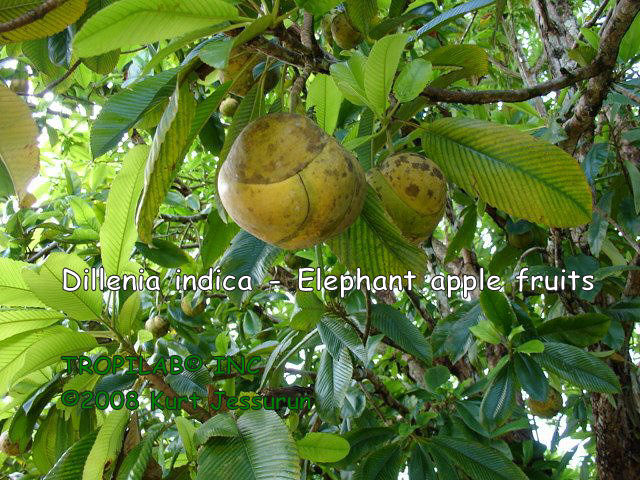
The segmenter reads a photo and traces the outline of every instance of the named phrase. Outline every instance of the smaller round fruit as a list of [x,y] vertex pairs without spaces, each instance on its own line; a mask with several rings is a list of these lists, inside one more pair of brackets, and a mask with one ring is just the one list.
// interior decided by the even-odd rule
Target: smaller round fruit
[[362,35],[360,33],[351,23],[346,12],[343,12],[336,15],[333,19],[331,25],[331,30],[334,41],[339,47],[345,50],[351,49],[358,45],[362,39]]
[[237,109],[239,102],[235,98],[231,97],[227,97],[220,103],[219,111],[223,116],[232,117],[235,113]]
[[243,97],[249,92],[254,83],[253,73],[253,69],[260,61],[260,56],[242,48],[236,48],[231,51],[227,66],[221,71],[220,76],[221,83],[231,80],[233,83],[230,91],[238,96]]
[[195,317],[201,314],[205,309],[205,303],[203,300],[199,300],[195,307],[193,304],[193,295],[185,295],[181,301],[181,309],[185,315],[191,317]]
[[16,456],[21,454],[20,448],[18,442],[12,442],[9,436],[8,431],[4,431],[0,436],[0,452],[8,456]]
[[531,398],[526,401],[533,415],[543,418],[553,418],[558,414],[563,407],[563,402],[561,394],[553,388],[549,387],[546,401],[537,401]]
[[387,157],[379,167],[371,169],[367,174],[367,179],[379,196],[386,211],[405,237],[414,244],[420,244],[430,236],[442,218],[445,210],[447,187],[445,178],[439,167],[430,159],[414,153],[399,153]]
[[150,332],[157,338],[161,337],[165,335],[169,332],[169,324],[167,320],[160,316],[155,316],[148,319],[145,323],[145,329]]

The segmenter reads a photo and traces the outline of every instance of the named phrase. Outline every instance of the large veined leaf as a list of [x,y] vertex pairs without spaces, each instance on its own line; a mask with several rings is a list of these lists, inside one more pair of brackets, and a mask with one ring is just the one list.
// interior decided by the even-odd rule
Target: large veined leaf
[[91,350],[97,346],[96,338],[86,333],[77,332],[61,326],[53,326],[47,328],[35,330],[15,335],[0,342],[0,393],[4,393],[10,385],[24,376],[60,361],[60,357],[64,355],[77,355]]
[[21,309],[17,310],[0,310],[0,341],[21,333],[42,328],[47,327],[66,317],[62,314],[54,311],[39,309]]
[[29,264],[6,258],[0,258],[0,304],[5,307],[14,306],[37,307],[43,307],[44,303],[32,291],[22,277],[22,269],[29,266]]
[[[69,25],[75,22],[83,13],[87,5],[87,0],[68,0],[44,15],[22,26],[15,29],[0,33],[0,44],[12,43],[41,38],[49,36],[62,30]],[[37,9],[44,1],[5,0],[2,4],[0,11],[0,23],[5,23],[22,16],[30,11]]]
[[178,2],[171,0],[121,0],[101,10],[87,21],[76,35],[74,41],[74,52],[80,57],[94,56],[122,47],[151,43],[162,39],[174,37],[238,17],[237,9],[229,3],[222,0],[192,0],[188,2]]
[[44,420],[40,420],[38,427],[33,440],[33,444],[31,450],[33,461],[40,473],[44,475],[51,471],[53,467],[69,445],[65,445],[66,442],[60,442],[60,447],[55,440],[67,433],[64,428],[66,424],[65,420],[61,411],[54,407],[49,409],[49,411]]
[[497,450],[473,441],[447,437],[439,435],[428,440],[429,451],[441,451],[473,480],[527,480],[527,476],[512,462]]
[[239,436],[239,431],[234,419],[229,413],[221,413],[209,419],[196,430],[194,437],[195,445],[199,446],[207,442],[211,437],[232,437]]
[[100,319],[102,311],[102,296],[100,290],[84,290],[81,283],[75,291],[63,291],[65,275],[68,279],[68,288],[74,288],[77,283],[71,275],[63,273],[66,269],[78,275],[81,279],[85,275],[84,270],[90,268],[80,257],[70,254],[54,253],[49,255],[44,263],[37,272],[25,269],[21,272],[25,281],[40,300],[48,306],[65,313],[76,320],[85,321]]
[[472,0],[468,2],[457,6],[435,17],[415,32],[414,37],[417,38],[432,31],[449,22],[465,14],[489,5],[495,2],[495,0]]
[[[144,439],[139,445],[128,453],[121,466],[117,476],[117,480],[140,480],[142,479],[152,455],[153,444],[162,431],[162,424],[154,424],[145,433]],[[184,417],[177,417],[185,420]]]
[[475,45],[460,45],[450,44],[434,49],[424,56],[425,59],[430,61],[435,69],[439,68],[454,68],[454,70],[442,75],[429,84],[430,86],[443,88],[463,78],[469,78],[473,76],[480,77],[486,75],[488,71],[488,55],[484,49]]
[[528,393],[530,397],[537,401],[542,402],[546,401],[549,387],[547,379],[542,369],[536,361],[527,354],[516,353],[513,358],[514,371],[523,389]]
[[426,259],[424,252],[407,242],[395,225],[391,223],[376,194],[369,186],[362,212],[350,228],[338,236],[326,241],[332,250],[341,261],[354,273],[359,267],[363,275],[367,275],[372,279],[377,276],[404,275],[409,271],[416,275],[417,279],[422,279],[425,271]]
[[28,106],[21,98],[0,82],[0,128],[1,133],[0,140],[0,186],[0,194],[8,195],[16,193],[22,203],[27,193],[26,189],[29,183],[39,172],[39,150],[37,144],[38,129],[32,117]]
[[182,86],[177,87],[157,128],[146,165],[143,191],[136,217],[138,232],[141,241],[148,244],[152,243],[152,235],[153,223],[180,166],[183,162],[188,139],[196,109],[196,102],[189,89],[189,85],[186,81]]
[[115,462],[122,446],[125,428],[128,422],[130,413],[128,409],[124,408],[109,413],[99,431],[95,441],[85,463],[82,475],[82,480],[94,480],[102,478],[111,478],[111,473],[115,466]]
[[404,350],[410,354],[415,356],[428,364],[432,362],[432,349],[430,344],[425,337],[415,325],[402,313],[389,305],[378,304],[372,305],[371,312],[371,324],[378,330],[392,340]]
[[561,338],[565,342],[581,347],[585,347],[595,343],[602,339],[608,333],[611,322],[611,318],[606,315],[595,313],[588,313],[579,315],[563,317],[557,317],[546,321],[536,328],[538,332],[542,336],[551,335],[555,335]]
[[365,364],[367,356],[362,341],[354,329],[343,321],[337,318],[325,315],[317,325],[318,331],[323,342],[335,360],[339,358],[343,347],[347,348]]
[[388,104],[388,99],[401,56],[405,46],[408,35],[403,33],[399,33],[384,37],[376,42],[373,47],[365,65],[364,80],[364,86],[368,102],[372,109],[378,116],[382,116]]
[[616,393],[620,391],[619,380],[613,371],[601,360],[586,351],[574,346],[562,343],[552,342],[544,342],[545,349],[543,353],[534,355],[543,368],[577,386],[591,392]]
[[197,480],[300,480],[300,466],[295,444],[285,424],[275,412],[267,410],[248,410],[237,420],[239,435],[231,438],[213,438],[202,448],[198,460]]
[[[267,275],[267,271],[281,250],[280,249],[257,238],[245,231],[240,231],[233,239],[230,246],[220,260],[218,264],[222,276],[231,275],[239,280],[241,276],[246,276],[250,277],[253,288],[257,288]],[[228,292],[230,298],[237,304],[241,304],[251,293],[250,291],[243,291],[237,288]]]
[[326,433],[310,432],[302,439],[297,441],[298,452],[301,458],[309,460],[316,463],[332,463],[343,459],[349,452],[349,442],[344,438],[336,434]]
[[130,150],[123,160],[122,168],[113,181],[107,201],[104,223],[100,231],[100,242],[102,254],[102,261],[106,275],[121,275],[126,270],[137,236],[134,220],[139,197],[143,187],[144,179],[144,168],[149,152],[149,147],[145,145],[139,145]]
[[314,107],[316,120],[319,126],[325,130],[330,135],[332,135],[336,127],[342,101],[342,95],[331,76],[323,74],[318,74],[308,83],[307,108]]
[[355,429],[348,432],[343,437],[348,441],[350,448],[348,455],[342,460],[335,465],[339,469],[355,463],[368,454],[374,451],[394,438],[395,434],[391,428],[383,427],[367,427],[360,429]]
[[483,398],[481,406],[481,417],[482,421],[490,426],[500,425],[508,419],[516,404],[516,387],[517,379],[512,364],[508,363],[501,368],[493,378]]
[[42,480],[77,480],[81,478],[84,466],[87,458],[95,442],[98,432],[94,432],[80,439],[67,450],[59,459],[54,466]]
[[400,445],[394,445],[382,448],[372,453],[363,460],[357,468],[354,474],[354,480],[397,480],[400,471],[404,462],[403,451]]
[[507,126],[465,118],[443,118],[428,125],[423,140],[423,147],[428,156],[438,164],[447,177],[469,193],[514,216],[555,227],[568,227],[580,225],[590,221],[592,211],[590,190],[585,175],[575,159],[556,146],[537,139]]
[[326,350],[322,352],[315,385],[315,392],[316,404],[321,417],[336,424],[337,421],[337,411],[341,408],[345,398],[347,390],[351,382],[353,371],[353,366],[347,349],[343,347],[338,358],[333,358],[330,353]]
[[145,79],[111,97],[102,109],[91,128],[90,141],[93,158],[99,157],[114,147],[122,138],[123,134],[133,126],[147,112],[170,96],[175,88],[177,70],[173,69]]

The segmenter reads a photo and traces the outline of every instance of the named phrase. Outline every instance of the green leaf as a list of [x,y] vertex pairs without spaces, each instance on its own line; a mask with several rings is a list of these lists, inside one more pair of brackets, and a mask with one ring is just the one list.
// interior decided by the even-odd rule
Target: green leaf
[[343,346],[347,348],[358,358],[364,363],[366,362],[366,351],[361,339],[353,328],[341,319],[325,315],[317,325],[318,331],[323,342],[327,347],[332,356],[336,359],[340,358]]
[[275,412],[267,410],[248,410],[237,421],[239,436],[228,438],[213,438],[201,449],[198,460],[198,468],[196,480],[300,480],[300,466],[295,444],[285,424]]
[[[27,188],[31,180],[38,175],[40,166],[39,159],[39,152],[37,139],[39,131],[31,115],[31,111],[25,102],[16,94],[6,87],[4,83],[0,81],[0,109],[3,113],[0,117],[0,160],[4,166],[0,176],[9,176],[1,182],[11,186],[10,191],[0,192],[4,195],[16,194],[22,204],[27,194]],[[32,204],[27,201],[26,208]]]
[[229,3],[222,0],[192,0],[188,2],[177,2],[170,0],[156,0],[152,3],[145,0],[120,0],[103,9],[89,19],[76,34],[74,41],[74,53],[80,57],[88,57],[98,55],[118,48],[155,42],[167,38],[172,38],[228,20],[235,19],[238,15],[237,9]]
[[177,70],[173,69],[145,79],[139,82],[109,98],[91,127],[90,140],[92,154],[94,159],[104,154],[117,145],[122,138],[123,134],[136,124],[144,114],[165,100],[174,91],[177,74]]
[[102,253],[102,261],[106,275],[120,275],[127,270],[137,234],[134,222],[135,212],[144,182],[144,168],[149,152],[149,147],[145,145],[139,145],[130,150],[124,158],[122,168],[113,181],[107,201],[104,223],[100,231],[100,242]]
[[353,25],[361,32],[366,35],[368,34],[372,21],[378,11],[377,0],[345,0],[345,9]]
[[473,206],[469,206],[463,212],[464,214],[462,223],[458,228],[456,233],[449,243],[444,261],[447,263],[453,260],[459,256],[460,252],[463,248],[472,249],[473,243],[477,227],[477,209]]
[[150,245],[152,239],[153,223],[176,175],[183,161],[189,146],[188,139],[196,108],[196,102],[190,91],[189,83],[185,82],[182,86],[177,87],[157,128],[146,165],[144,187],[136,217],[138,232],[141,241]]
[[175,419],[175,423],[188,459],[192,461],[196,459],[197,453],[195,445],[195,436],[196,428],[191,421],[184,417],[177,416]]
[[[162,432],[163,428],[162,424],[155,424],[148,428],[145,433],[144,439],[135,447],[129,452],[123,461],[118,473],[117,480],[142,480],[145,476],[145,472],[149,463],[152,458],[152,451],[154,442]],[[184,417],[177,417],[176,420],[179,418],[184,419]]]
[[87,458],[83,471],[82,480],[95,480],[100,478],[104,478],[103,472],[110,472],[104,475],[109,478],[114,469],[116,460],[122,446],[125,428],[128,422],[130,412],[125,408],[121,410],[115,410],[108,414],[98,434],[91,450]]
[[488,56],[486,51],[481,47],[474,45],[457,45],[453,44],[443,46],[432,50],[426,54],[423,58],[431,62],[435,70],[441,68],[448,72],[440,76],[429,84],[433,87],[444,88],[463,78],[480,77],[485,76],[488,72]]
[[135,243],[136,248],[144,257],[161,266],[168,268],[176,268],[193,262],[193,259],[182,249],[169,240],[155,238],[150,246],[139,242]]
[[620,389],[620,383],[615,373],[601,360],[581,349],[568,344],[553,342],[544,342],[545,348],[544,353],[533,356],[543,368],[576,386],[592,392],[611,393],[618,393]]
[[63,314],[54,311],[39,309],[21,309],[17,310],[0,310],[0,341],[15,335],[26,332],[47,327],[65,318]]
[[433,78],[432,63],[423,59],[417,59],[405,64],[395,82],[393,91],[395,96],[399,102],[408,102],[416,98]]
[[407,40],[408,35],[403,33],[386,36],[375,43],[367,60],[364,73],[364,87],[368,103],[372,109],[378,116],[382,116],[388,105],[388,97],[392,87],[395,74]]
[[300,458],[309,460],[315,463],[332,463],[342,460],[349,452],[350,447],[348,441],[344,438],[336,434],[312,432],[296,442]]
[[220,216],[219,212],[214,209],[208,215],[204,233],[204,236],[200,253],[204,269],[207,269],[213,265],[227,249],[235,236],[239,232],[239,227],[234,223],[225,223]]
[[343,347],[340,351],[338,358],[333,358],[326,348],[322,353],[317,373],[315,387],[315,392],[316,404],[321,417],[326,420],[332,423],[337,423],[337,413],[342,406],[353,374],[353,366],[347,348]]
[[211,437],[235,437],[240,435],[239,431],[234,419],[230,414],[225,413],[221,413],[209,419],[197,429],[194,436],[195,444],[197,446],[204,445]]
[[472,1],[459,5],[435,17],[415,32],[414,38],[418,38],[448,23],[465,14],[495,3],[495,0],[472,0]]
[[14,306],[37,307],[44,307],[43,303],[30,288],[24,280],[22,276],[22,269],[31,265],[25,262],[21,262],[6,258],[0,258],[0,304],[6,307]]
[[[21,272],[25,281],[40,300],[48,306],[65,313],[76,320],[83,321],[96,320],[101,318],[102,310],[102,293],[98,290],[84,290],[81,285],[74,291],[64,291],[63,273],[64,269],[74,272],[82,278],[85,274],[84,270],[90,268],[80,257],[71,254],[57,253],[51,253],[37,272],[25,269]],[[68,287],[72,288],[76,286],[76,279],[70,278]]]
[[296,0],[297,5],[302,9],[306,10],[311,13],[318,16],[323,15],[339,4],[341,0]]
[[295,297],[295,307],[292,316],[290,325],[292,329],[307,331],[315,327],[325,314],[325,307],[323,303],[314,292],[309,292],[297,291]]
[[[635,209],[636,214],[640,214],[640,171],[637,166],[630,161],[625,159],[625,167],[628,173],[629,179],[632,187]],[[640,31],[640,26],[638,28]]]
[[141,326],[141,322],[142,308],[140,292],[135,290],[127,299],[122,306],[115,323],[115,329],[122,335],[128,337],[136,332]]
[[226,68],[234,43],[233,39],[223,36],[218,37],[216,36],[210,41],[205,43],[199,51],[199,56],[202,61],[213,68],[222,69]]
[[362,458],[380,447],[390,441],[396,436],[394,431],[390,428],[380,427],[366,427],[361,429],[348,431],[344,436],[350,445],[350,449],[347,456],[335,465],[338,468],[343,468],[354,464]]
[[507,362],[493,378],[486,391],[481,404],[481,420],[491,426],[503,424],[509,417],[516,405],[516,377],[512,364]]
[[367,275],[372,279],[377,276],[405,275],[410,271],[419,279],[423,278],[426,262],[424,252],[406,241],[396,226],[391,223],[376,194],[369,186],[362,212],[350,228],[338,236],[326,241],[333,252],[350,271],[355,272],[359,267],[363,275]]
[[557,317],[546,321],[536,328],[538,333],[543,336],[552,335],[561,339],[565,342],[580,347],[585,347],[598,342],[608,333],[611,322],[611,318],[606,315],[595,313],[588,313],[578,315],[563,317]]
[[542,369],[536,361],[528,355],[518,354],[513,357],[514,369],[517,377],[522,387],[534,400],[544,402],[547,398],[549,385],[546,377]]
[[516,349],[517,352],[528,354],[537,353],[542,353],[544,350],[544,344],[539,340],[535,339],[526,342],[518,346]]
[[495,345],[501,343],[501,339],[500,332],[498,331],[493,323],[487,320],[481,320],[478,324],[473,326],[469,327],[469,331],[470,331],[479,339],[485,342]]
[[559,148],[506,126],[464,118],[442,118],[430,124],[423,140],[424,151],[441,167],[447,177],[471,194],[475,194],[488,203],[514,216],[556,227],[568,227],[580,225],[590,221],[592,211],[590,190],[583,172],[575,159]]
[[94,432],[85,436],[72,445],[58,460],[53,468],[52,468],[42,480],[77,480],[81,478],[83,469],[87,458],[95,442],[98,432]]
[[[281,250],[278,248],[261,240],[242,230],[233,239],[230,246],[220,260],[218,264],[222,276],[230,275],[238,279],[243,276],[247,276],[251,278],[251,284],[255,289],[260,285],[267,275],[269,268]],[[252,293],[248,291],[243,291],[237,288],[227,292],[229,296],[237,305],[242,304]]]
[[336,127],[342,101],[342,95],[331,76],[323,74],[318,74],[309,82],[307,98],[307,109],[314,107],[316,121],[319,126],[325,130],[329,135],[332,135]]
[[405,315],[389,305],[376,304],[371,306],[371,324],[378,330],[383,333],[408,353],[424,361],[425,363],[430,364],[432,360],[432,351],[431,346],[425,337],[415,325]]
[[[83,13],[87,5],[87,0],[68,0],[41,17],[27,23],[27,24],[9,31],[0,33],[0,44],[21,42],[27,40],[37,39],[50,36],[62,30],[69,25],[74,23]],[[0,23],[8,22],[23,15],[37,7],[42,2],[31,2],[11,0],[4,2],[0,10]]]
[[78,355],[91,350],[97,346],[95,338],[88,334],[74,331],[62,326],[53,326],[47,328],[29,331],[8,338],[0,342],[0,394],[4,393],[8,387],[25,376],[60,361],[60,357],[64,355]]
[[426,370],[425,375],[425,383],[429,390],[433,392],[434,391],[449,380],[451,374],[448,368],[442,365],[437,365]]
[[457,466],[473,480],[527,480],[527,476],[512,462],[506,457],[495,449],[473,441],[454,438],[439,435],[428,439],[429,449],[436,449],[444,453]]
[[401,445],[394,445],[385,447],[374,452],[365,458],[356,469],[354,475],[354,479],[363,480],[396,480],[404,463],[404,454]]
[[103,54],[91,57],[85,58],[82,61],[90,70],[100,75],[108,75],[116,68],[120,55],[120,49],[115,50]]
[[433,463],[426,452],[424,450],[421,445],[417,444],[413,447],[408,463],[408,468],[409,480],[436,480],[436,472]]
[[618,59],[623,62],[626,62],[630,60],[638,54],[640,50],[640,17],[637,16],[625,34],[620,44]]
[[507,297],[502,292],[489,290],[484,290],[480,293],[479,300],[485,317],[492,322],[503,335],[508,335],[511,330],[512,326],[516,321],[515,313]]
[[351,56],[347,62],[335,63],[330,66],[330,73],[336,84],[346,99],[355,105],[365,106],[369,105],[369,101],[365,92],[365,84],[364,82],[367,59],[361,53],[357,52]]

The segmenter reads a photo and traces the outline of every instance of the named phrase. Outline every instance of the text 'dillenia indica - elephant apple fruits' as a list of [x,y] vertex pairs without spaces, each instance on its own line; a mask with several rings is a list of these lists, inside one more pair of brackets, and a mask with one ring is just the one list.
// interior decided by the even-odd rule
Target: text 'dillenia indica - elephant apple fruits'
[[377,193],[386,211],[405,237],[414,244],[420,244],[431,235],[443,216],[446,202],[447,188],[446,180],[442,172],[436,164],[428,158],[412,153],[398,153],[388,157],[376,168],[370,170],[367,174],[367,180]]
[[304,115],[276,113],[264,116],[248,124],[236,139],[219,174],[218,189],[221,200],[228,213],[239,226],[264,241],[291,250],[310,247],[340,233],[350,226],[362,210],[366,191],[365,174],[356,158]]

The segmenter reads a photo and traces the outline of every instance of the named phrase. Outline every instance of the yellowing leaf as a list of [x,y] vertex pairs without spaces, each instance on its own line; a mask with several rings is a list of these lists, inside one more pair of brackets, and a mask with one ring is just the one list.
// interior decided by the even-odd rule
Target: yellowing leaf
[[3,163],[13,189],[21,201],[25,199],[27,194],[26,189],[29,183],[39,173],[39,151],[37,144],[38,129],[25,102],[2,83],[0,81],[0,159]]

